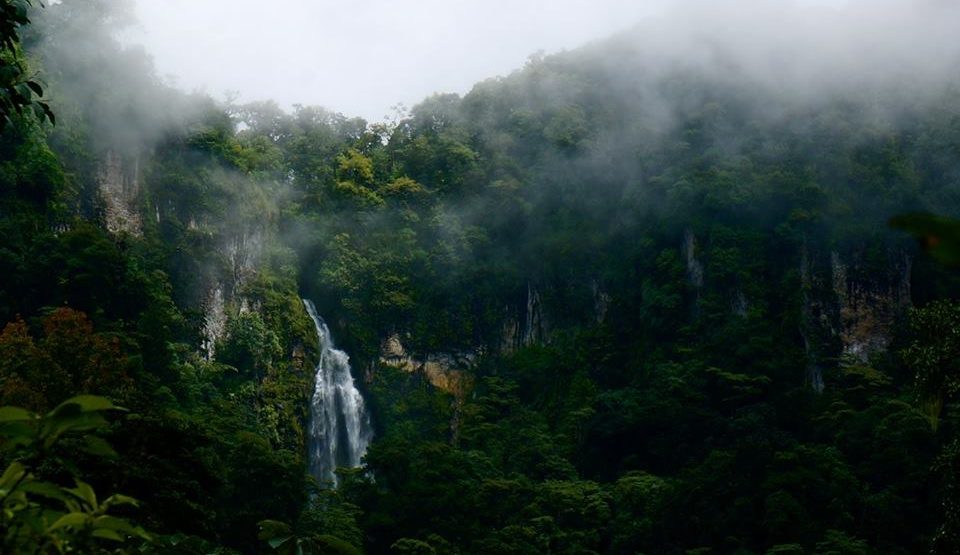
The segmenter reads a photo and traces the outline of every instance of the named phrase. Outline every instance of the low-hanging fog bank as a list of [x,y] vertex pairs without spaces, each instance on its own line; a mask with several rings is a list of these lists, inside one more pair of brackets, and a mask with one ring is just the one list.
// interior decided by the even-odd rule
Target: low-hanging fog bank
[[782,0],[760,3],[734,1],[705,3],[680,0],[651,0],[642,2],[565,0],[544,5],[532,0],[516,2],[390,2],[370,0],[347,5],[289,0],[271,3],[268,10],[252,2],[217,2],[190,3],[164,0],[137,0],[134,7],[141,24],[127,33],[130,43],[141,43],[156,60],[159,72],[184,89],[200,88],[218,96],[228,91],[238,91],[242,100],[273,98],[282,105],[319,105],[376,121],[390,114],[398,101],[410,105],[435,92],[466,92],[474,82],[493,75],[508,73],[533,52],[568,49],[621,30],[649,17],[671,13],[686,21],[715,19],[710,11],[753,12],[783,30],[777,19],[790,23],[796,18],[782,15],[809,6],[819,10],[845,6],[846,0]]

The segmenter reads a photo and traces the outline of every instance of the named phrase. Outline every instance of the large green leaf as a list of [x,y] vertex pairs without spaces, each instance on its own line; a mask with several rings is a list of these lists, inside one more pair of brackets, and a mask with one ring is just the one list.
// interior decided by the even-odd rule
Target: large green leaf
[[48,482],[38,481],[31,481],[24,484],[21,488],[25,492],[38,495],[52,499],[63,501],[69,500],[69,495],[59,486]]
[[76,483],[77,484],[76,488],[72,488],[66,490],[85,502],[92,508],[95,509],[99,508],[96,493],[90,485],[84,482],[77,480]]
[[287,536],[279,538],[274,538],[270,539],[267,543],[272,547],[270,548],[276,549],[282,546],[295,537],[291,535],[292,536]]
[[0,438],[5,438],[0,443],[0,447],[7,449],[12,449],[30,444],[35,440],[36,434],[36,430],[32,423],[27,421],[9,421],[0,423]]
[[100,437],[91,435],[84,438],[84,443],[81,448],[85,452],[95,455],[107,458],[115,458],[118,456],[117,452],[113,449],[107,441]]
[[36,419],[36,415],[25,409],[17,407],[6,406],[4,407],[0,407],[0,422],[29,421]]
[[95,537],[121,542],[125,541],[126,537],[122,535],[114,530],[108,529],[96,529],[91,533]]
[[79,395],[66,400],[51,411],[50,415],[58,415],[61,411],[72,410],[76,410],[69,407],[77,406],[82,411],[127,410],[113,404],[110,400],[103,397],[90,395]]
[[124,495],[116,494],[107,498],[101,505],[101,509],[105,511],[114,506],[124,505],[139,506],[139,502],[137,499]]
[[62,516],[58,519],[48,528],[48,532],[56,531],[63,528],[70,527],[76,528],[86,525],[91,519],[90,515],[82,512],[71,512]]
[[83,432],[97,429],[107,425],[107,420],[98,413],[71,413],[65,410],[56,415],[52,415],[44,418],[40,435],[43,440],[43,446],[49,448],[63,435],[71,432]]
[[8,465],[0,479],[0,490],[8,492],[26,475],[26,469],[20,462],[14,462]]

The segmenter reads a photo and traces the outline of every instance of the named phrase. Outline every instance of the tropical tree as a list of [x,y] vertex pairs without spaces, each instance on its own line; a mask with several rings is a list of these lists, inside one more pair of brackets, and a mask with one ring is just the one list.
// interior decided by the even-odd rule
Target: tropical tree
[[54,461],[72,469],[71,461],[62,459],[56,445],[63,439],[72,437],[79,441],[81,450],[95,456],[115,457],[116,453],[104,440],[90,432],[107,425],[106,413],[124,410],[104,398],[91,396],[78,396],[67,400],[45,415],[38,415],[25,409],[9,406],[0,408],[0,456],[9,461],[0,479],[0,552],[16,554],[91,553],[127,553],[123,548],[152,539],[144,529],[118,515],[117,509],[124,506],[137,506],[137,500],[119,494],[100,499],[89,484],[76,477],[72,488],[42,476],[38,468]]

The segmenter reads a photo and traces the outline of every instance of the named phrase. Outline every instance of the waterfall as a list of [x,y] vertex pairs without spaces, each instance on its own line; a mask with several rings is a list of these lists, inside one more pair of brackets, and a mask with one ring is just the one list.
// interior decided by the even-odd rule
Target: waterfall
[[335,348],[330,332],[311,301],[303,299],[304,306],[314,322],[319,341],[320,357],[315,373],[315,387],[311,403],[311,414],[308,435],[308,463],[311,474],[321,483],[328,482],[337,485],[335,470],[338,466],[347,467],[358,467],[372,437],[372,429],[369,416],[365,411],[363,397],[355,387],[347,354]]

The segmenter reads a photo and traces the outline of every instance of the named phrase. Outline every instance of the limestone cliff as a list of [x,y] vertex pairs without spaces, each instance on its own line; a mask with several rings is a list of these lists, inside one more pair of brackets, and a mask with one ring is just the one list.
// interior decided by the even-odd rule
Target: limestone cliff
[[140,155],[123,156],[108,150],[101,161],[96,177],[99,194],[104,207],[104,218],[107,229],[112,233],[119,233],[123,232],[138,236],[142,234],[142,220],[138,204],[141,188]]
[[520,348],[548,342],[550,333],[550,323],[545,314],[540,288],[531,281],[527,281],[524,302],[518,306],[512,307],[505,307],[499,345],[493,345],[494,349],[502,353],[510,353]]
[[541,286],[531,280],[527,281],[522,298],[518,298],[514,306],[504,306],[498,341],[486,346],[493,351],[504,354],[513,352],[520,348],[549,343],[557,330],[565,323],[574,322],[578,324],[593,322],[600,325],[606,320],[613,298],[604,288],[600,280],[595,278],[579,281],[567,285],[568,294],[572,290],[577,299],[576,308],[557,299],[557,287]]
[[698,256],[698,250],[696,234],[689,228],[684,231],[683,254],[686,267],[687,278],[690,285],[699,291],[704,285],[704,267]]
[[834,250],[827,253],[817,250],[805,244],[801,250],[800,270],[802,290],[800,329],[804,341],[808,362],[807,381],[816,391],[823,391],[823,370],[841,363],[867,364],[871,357],[885,352],[889,346],[895,326],[911,304],[911,272],[912,260],[909,254],[897,248],[889,247],[878,257],[875,252],[869,257],[864,249]]
[[470,390],[472,386],[472,376],[470,372],[478,357],[479,353],[434,353],[416,357],[406,351],[398,334],[393,334],[382,342],[379,362],[382,364],[399,369],[409,373],[419,373],[433,386],[461,400]]
[[225,338],[228,318],[248,312],[260,312],[259,302],[244,295],[244,290],[254,278],[262,261],[266,234],[266,230],[261,227],[249,226],[241,229],[227,229],[218,244],[216,255],[222,262],[221,267],[213,268],[205,285],[206,293],[201,304],[204,315],[202,351],[211,360],[215,355],[215,344]]
[[861,254],[857,253],[844,259],[838,252],[831,252],[831,262],[833,287],[838,302],[842,355],[862,363],[867,363],[871,355],[885,351],[889,345],[894,325],[911,305],[911,285],[910,278],[912,263],[910,256],[901,251],[889,251],[887,255],[888,261],[884,270],[879,272],[869,270],[863,263]]

